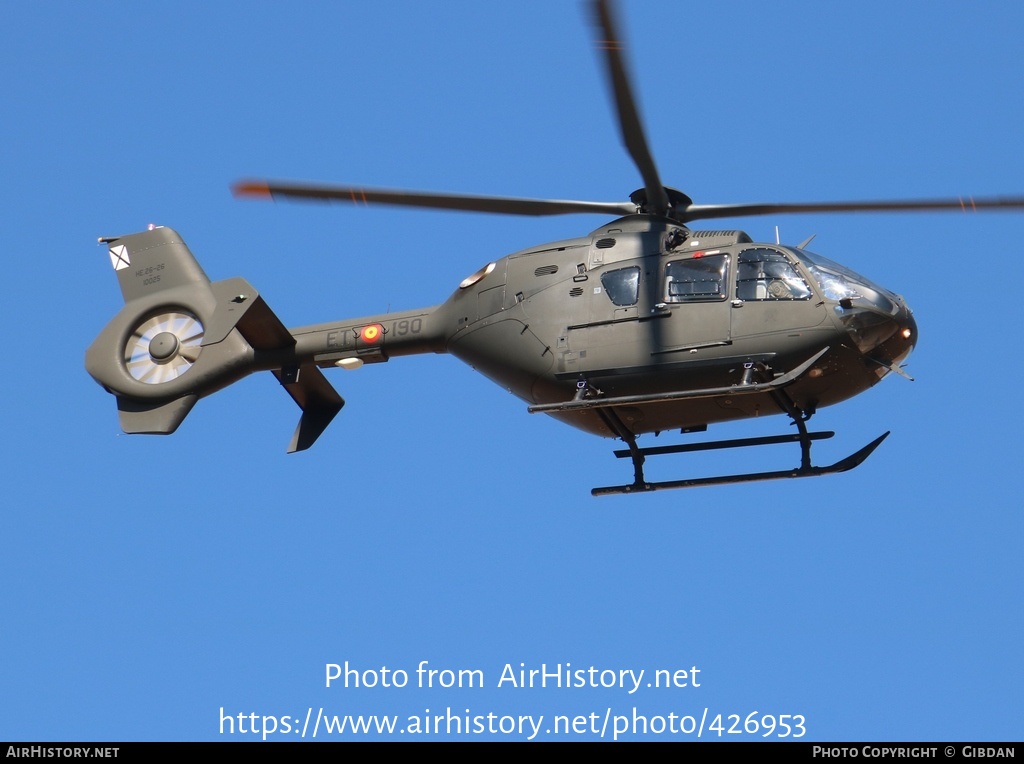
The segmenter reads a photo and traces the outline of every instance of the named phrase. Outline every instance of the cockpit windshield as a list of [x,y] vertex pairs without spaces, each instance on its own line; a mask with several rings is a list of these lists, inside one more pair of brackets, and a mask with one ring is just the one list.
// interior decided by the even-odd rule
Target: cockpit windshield
[[849,269],[822,256],[795,248],[791,250],[796,254],[815,280],[826,298],[837,301],[845,300],[866,302],[876,309],[894,316],[900,308],[886,295],[885,291],[866,278]]

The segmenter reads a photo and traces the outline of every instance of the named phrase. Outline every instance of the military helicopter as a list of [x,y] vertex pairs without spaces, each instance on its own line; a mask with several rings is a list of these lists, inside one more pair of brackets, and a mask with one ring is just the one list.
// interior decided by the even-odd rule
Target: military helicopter
[[[619,439],[628,446],[614,455],[632,460],[633,482],[593,489],[596,495],[821,475],[855,469],[883,442],[888,432],[832,466],[813,466],[811,444],[835,433],[810,431],[806,423],[818,409],[858,395],[892,373],[908,377],[901,366],[917,342],[917,324],[903,297],[799,245],[756,243],[740,230],[695,230],[693,221],[794,213],[1024,208],[1024,198],[806,203],[696,204],[682,192],[663,185],[647,141],[627,71],[612,0],[593,0],[602,53],[625,146],[644,182],[625,202],[593,202],[444,194],[303,183],[244,181],[233,186],[237,196],[392,205],[519,215],[599,214],[616,217],[584,236],[536,246],[489,263],[463,280],[445,303],[432,307],[287,329],[252,285],[239,277],[211,283],[177,232],[165,227],[99,240],[107,246],[126,304],[86,351],[86,369],[117,401],[121,427],[127,433],[173,433],[198,400],[256,371],[271,370],[303,412],[287,451],[309,449],[345,403],[320,369],[337,366],[347,370],[419,353],[450,353],[527,402],[531,413],[543,413],[592,434]],[[645,480],[644,463],[649,456],[798,442],[801,462],[793,469],[656,482]],[[777,436],[641,447],[637,438],[648,433],[705,431],[709,425],[775,413],[789,416],[797,431]]]

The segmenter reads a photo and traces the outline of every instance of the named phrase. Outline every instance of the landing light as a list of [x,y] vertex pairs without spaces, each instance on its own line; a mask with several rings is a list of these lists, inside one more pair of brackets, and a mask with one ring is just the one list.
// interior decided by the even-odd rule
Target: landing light
[[911,329],[908,327],[902,330],[902,335],[905,339],[909,339],[911,337],[912,333]]

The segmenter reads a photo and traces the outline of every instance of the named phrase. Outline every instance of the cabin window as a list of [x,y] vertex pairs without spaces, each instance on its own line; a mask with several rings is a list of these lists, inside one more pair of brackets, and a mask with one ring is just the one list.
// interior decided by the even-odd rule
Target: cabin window
[[811,298],[811,291],[806,282],[796,269],[781,252],[765,248],[747,249],[739,254],[737,270],[737,298],[746,301],[771,300],[802,300]]
[[668,303],[675,303],[716,300],[725,300],[727,292],[729,257],[722,254],[697,257],[670,262],[666,266],[664,301]]
[[602,284],[607,295],[616,306],[631,306],[637,304],[638,298],[640,267],[635,266],[605,272],[601,276]]

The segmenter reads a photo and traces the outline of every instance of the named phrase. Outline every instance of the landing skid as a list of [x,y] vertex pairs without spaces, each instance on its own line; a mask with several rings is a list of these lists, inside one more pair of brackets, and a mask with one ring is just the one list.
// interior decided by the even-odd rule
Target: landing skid
[[[848,471],[860,465],[885,439],[890,433],[886,432],[856,452],[829,466],[821,467],[812,466],[809,461],[810,441],[829,438],[835,434],[831,432],[815,432],[790,435],[708,442],[703,443],[615,452],[616,456],[633,458],[636,480],[632,484],[617,486],[601,487],[592,489],[592,496],[633,493],[713,485],[808,477]],[[644,456],[671,453],[687,452],[772,444],[799,441],[806,455],[801,466],[794,469],[729,475],[659,482],[646,482],[643,477]]]
[[[750,361],[744,365],[738,384],[721,387],[623,396],[605,397],[584,379],[577,381],[577,392],[571,400],[529,406],[530,413],[545,413],[589,411],[597,415],[612,432],[627,445],[628,449],[614,452],[618,458],[631,458],[634,470],[634,482],[626,485],[602,487],[591,489],[594,496],[652,491],[715,485],[808,477],[848,471],[862,464],[890,433],[885,433],[856,452],[829,466],[818,467],[811,464],[811,447],[814,441],[834,437],[834,432],[809,432],[806,424],[816,410],[813,403],[802,409],[796,405],[785,389],[809,371],[830,349],[825,347],[789,372],[763,381],[770,369]],[[788,415],[799,432],[795,434],[727,440],[659,447],[639,448],[635,436],[616,411],[623,406],[651,405],[703,398],[767,393],[782,412]],[[795,469],[738,474],[660,482],[647,482],[643,468],[647,456],[788,443],[800,443],[801,455],[800,466]]]
[[[829,349],[825,348],[789,372],[766,382],[756,381],[766,370],[752,363],[745,365],[739,384],[731,387],[684,391],[665,394],[611,398],[589,397],[586,381],[579,382],[577,395],[573,401],[532,407],[531,411],[563,411],[588,408],[594,411],[629,448],[614,452],[618,458],[630,457],[634,470],[634,482],[626,485],[593,488],[593,496],[652,491],[715,485],[808,477],[848,471],[862,464],[890,433],[885,433],[858,451],[828,466],[818,468],[811,463],[811,448],[814,441],[834,437],[834,432],[809,432],[806,424],[815,411],[813,403],[805,410],[796,405],[785,389],[810,369]],[[783,413],[788,415],[799,432],[795,434],[727,440],[649,448],[638,448],[635,435],[615,412],[618,406],[639,403],[659,403],[689,398],[714,397],[724,393],[730,395],[760,393],[768,393]],[[647,456],[790,443],[799,443],[801,451],[800,466],[795,469],[747,473],[661,482],[647,482],[643,468]]]

